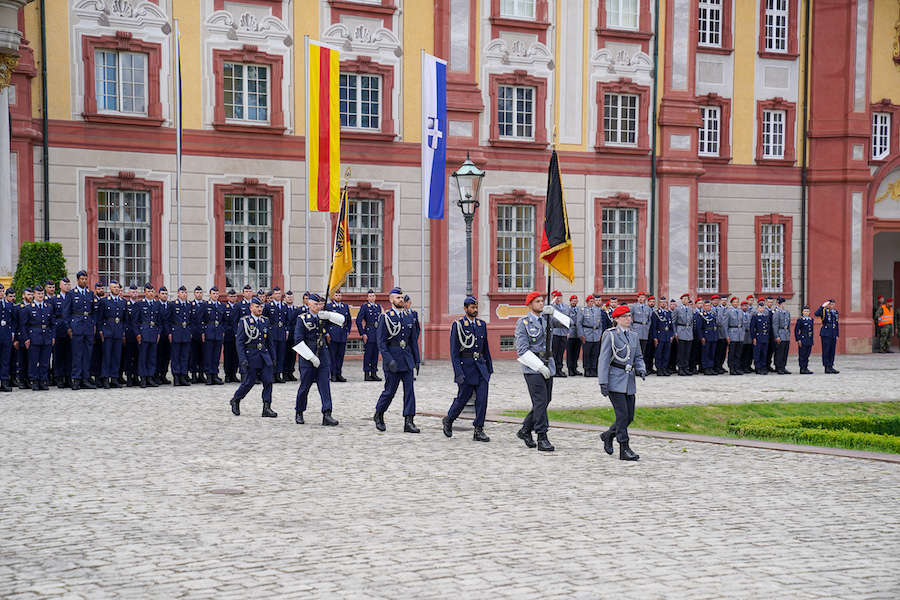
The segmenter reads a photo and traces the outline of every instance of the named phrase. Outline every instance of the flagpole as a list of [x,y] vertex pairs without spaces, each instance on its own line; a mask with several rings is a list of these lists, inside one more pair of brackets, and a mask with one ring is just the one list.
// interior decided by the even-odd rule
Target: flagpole
[[176,131],[176,181],[175,192],[176,196],[177,244],[177,258],[178,286],[182,281],[182,214],[181,191],[182,161],[182,113],[180,50],[180,43],[178,23],[177,17],[174,21],[175,53],[175,70],[176,74],[175,81],[175,99],[176,105],[175,109]]
[[[341,192],[341,201],[338,214],[339,218],[337,227],[340,228],[343,220],[346,216],[346,204],[349,184],[349,180],[351,175],[351,168],[348,166],[345,172],[345,181],[344,186]],[[325,300],[327,301],[331,290],[330,284],[334,266],[334,258],[337,246],[337,231],[335,231],[334,239],[332,245],[332,249],[330,265],[326,275],[325,292]],[[327,229],[330,232],[330,223]],[[332,213],[326,213],[329,215]]]
[[[425,309],[425,230],[426,214],[425,209],[426,199],[422,198],[421,207],[420,272],[420,285],[422,296],[422,309],[423,317],[427,316]],[[420,99],[420,103],[424,104],[425,92],[424,88],[425,84],[425,50],[420,48],[420,56],[421,78],[422,87]],[[422,180],[422,188],[424,189],[425,140],[420,143],[421,148],[420,171],[420,176]],[[426,344],[426,330],[427,320],[423,318],[424,323],[421,332],[422,350],[420,353],[421,361],[424,365],[424,360]],[[422,121],[422,134],[424,137],[425,123],[426,116],[424,110],[420,110]],[[431,299],[429,293],[429,311],[431,307]]]
[[305,174],[306,198],[305,223],[305,290],[309,292],[310,286],[310,216],[309,179],[310,175],[309,168],[310,142],[309,135],[310,93],[309,89],[310,85],[309,70],[309,35],[304,35],[305,65],[306,80],[305,85]]

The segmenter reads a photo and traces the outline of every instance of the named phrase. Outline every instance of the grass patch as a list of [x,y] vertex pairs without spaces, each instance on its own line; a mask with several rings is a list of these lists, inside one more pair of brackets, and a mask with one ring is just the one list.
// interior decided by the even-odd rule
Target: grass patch
[[[900,402],[800,403],[776,403],[761,403],[642,408],[638,406],[632,428],[755,439],[876,451],[900,453]],[[549,419],[556,421],[603,425],[608,425],[614,421],[613,408],[599,408],[549,411]],[[507,411],[507,416],[524,416],[527,411]]]

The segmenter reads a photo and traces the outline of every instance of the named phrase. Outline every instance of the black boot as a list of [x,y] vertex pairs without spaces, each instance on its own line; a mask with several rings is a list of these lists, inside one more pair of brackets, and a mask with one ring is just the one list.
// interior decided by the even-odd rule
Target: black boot
[[185,386],[190,386],[191,384],[190,380],[187,375],[188,374],[182,374],[181,377],[182,385]]
[[377,381],[379,382],[384,380],[376,374],[378,373],[376,372],[372,372],[371,377],[372,375],[372,381]]
[[31,387],[32,391],[40,391],[40,386],[39,382],[36,378],[33,382]]
[[40,389],[43,391],[49,391],[49,381],[47,380],[41,380],[40,383]]
[[293,375],[294,374],[289,372],[284,374],[284,378],[285,382],[294,382],[298,381],[297,378]]
[[448,416],[442,417],[442,429],[445,436],[449,438],[452,437],[452,426],[453,420]]
[[613,435],[609,430],[600,434],[601,439],[604,443],[604,450],[608,455],[612,455],[614,451],[613,442]]
[[147,383],[149,387],[159,387],[159,385],[155,380],[153,377],[147,377]]
[[102,385],[103,389],[110,389],[110,387],[109,378],[102,378]]
[[627,441],[625,442],[620,442],[620,460],[633,461],[639,460],[639,456],[631,450]]
[[121,387],[117,379],[118,378],[109,377],[108,381],[110,388],[117,389]]
[[840,372],[832,367],[829,367],[825,369],[825,373],[830,374],[837,374]]
[[298,424],[305,424],[305,421],[303,415],[303,411],[297,410],[295,412],[295,423]]
[[12,388],[10,386],[8,381],[6,380],[0,380],[0,392],[2,392],[7,393],[12,392]]
[[800,370],[800,374],[813,374],[813,372],[807,368],[804,368]]
[[364,372],[364,381],[368,382],[369,381],[373,381],[372,377],[370,372]]
[[322,426],[336,426],[340,423],[331,416],[331,411],[327,411],[323,413]]
[[96,389],[96,386],[91,382],[90,378],[86,378],[81,381],[81,386],[86,389]]
[[234,377],[232,375],[228,374],[226,374],[224,378],[224,382],[227,383],[231,383],[235,381]]
[[339,382],[344,383],[342,382],[347,382],[347,379],[342,376],[341,374],[336,374],[334,380],[335,382]]
[[198,373],[197,378],[198,382],[201,383],[206,383],[207,379],[207,378],[205,374],[201,372],[202,373]]
[[213,381],[214,385],[224,385],[224,381],[220,378],[219,378],[217,374],[213,374],[215,375],[210,375],[211,380]]
[[537,449],[540,451],[551,452],[555,450],[554,446],[548,441],[547,433],[539,433],[537,437]]
[[384,422],[383,416],[384,412],[376,412],[374,415],[373,420],[375,424],[377,430],[382,432],[386,431],[386,426]]
[[211,377],[210,378],[209,377],[204,385],[211,386],[215,385],[215,383]]
[[124,387],[128,382],[126,378],[123,375],[119,375],[117,380],[120,386]]
[[240,416],[240,407],[239,409],[240,400],[233,398],[230,400],[231,411],[234,416]]
[[416,427],[413,420],[415,418],[412,416],[404,416],[404,433],[420,433],[420,429]]
[[[285,381],[281,373],[276,373],[273,379],[275,384],[276,383],[285,383]],[[212,375],[211,378],[212,380]]]
[[80,380],[77,379],[73,379],[71,387],[72,391],[76,391],[80,389]]
[[194,384],[198,383],[198,375],[197,373],[193,373],[192,372],[190,381],[193,385]]
[[484,432],[483,427],[474,427],[473,439],[474,441],[483,442],[489,442],[490,438]]
[[148,386],[148,378],[146,377],[141,377],[140,380],[140,387],[143,388],[147,388]]
[[535,448],[536,444],[530,431],[523,427],[518,430],[516,434],[520,439],[524,441],[525,445],[529,448]]
[[267,402],[263,402],[263,407],[261,416],[264,417],[273,418],[277,417],[277,413],[271,410],[271,401]]

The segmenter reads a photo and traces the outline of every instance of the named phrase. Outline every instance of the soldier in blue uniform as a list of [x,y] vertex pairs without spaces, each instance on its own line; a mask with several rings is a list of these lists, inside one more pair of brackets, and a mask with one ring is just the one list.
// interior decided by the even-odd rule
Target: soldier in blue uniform
[[206,385],[221,385],[225,382],[218,377],[220,355],[221,357],[224,334],[224,326],[225,305],[219,301],[219,291],[217,286],[212,286],[209,291],[209,299],[202,307],[200,316],[201,334],[204,352],[204,371],[207,377]]
[[725,341],[728,345],[727,353],[728,367],[728,371],[730,375],[738,376],[743,374],[740,363],[744,337],[744,314],[738,305],[738,298],[734,295],[730,300],[730,304],[723,313],[722,320],[725,330]]
[[17,363],[19,388],[23,390],[29,389],[31,386],[29,379],[29,362],[28,350],[25,343],[27,336],[26,332],[24,328],[26,317],[26,311],[30,310],[34,299],[34,294],[32,288],[27,287],[23,290],[22,297],[22,302],[17,308],[18,312],[17,321],[18,325],[16,334],[17,350],[14,354]]
[[159,387],[154,378],[156,371],[157,345],[159,340],[161,327],[160,318],[160,306],[155,297],[155,289],[149,282],[144,285],[144,299],[137,303],[135,318],[135,325],[137,333],[137,342],[139,347],[138,370],[138,375],[140,379],[140,387]]
[[227,301],[224,306],[223,323],[223,361],[224,383],[236,382],[237,362],[237,358],[235,340],[235,333],[237,305],[237,291],[230,288],[227,292]]
[[125,328],[126,306],[125,300],[120,297],[120,287],[117,281],[112,280],[109,284],[110,295],[102,299],[98,305],[99,325],[103,351],[101,370],[102,385],[104,389],[120,387],[118,379],[122,353],[125,342]]
[[40,286],[35,286],[32,291],[34,295],[34,301],[24,312],[24,323],[22,328],[25,335],[25,347],[28,351],[29,365],[28,371],[33,391],[49,390],[49,371],[52,345],[54,341],[55,327],[52,305],[44,303],[44,289]]
[[271,290],[272,301],[265,303],[263,309],[263,315],[268,319],[270,327],[269,333],[275,352],[274,360],[277,367],[274,371],[274,383],[285,383],[281,366],[284,361],[285,349],[288,336],[286,308],[282,301],[282,289],[277,286]]
[[451,437],[453,421],[458,418],[469,399],[475,393],[475,415],[473,440],[481,442],[490,442],[489,438],[483,431],[487,407],[489,380],[493,370],[487,335],[487,324],[478,318],[478,301],[472,296],[468,296],[464,301],[465,316],[451,324],[450,333],[450,352],[451,362],[454,372],[454,380],[458,387],[458,392],[446,415],[442,420],[443,432],[447,437]]
[[320,398],[323,417],[322,426],[336,426],[339,422],[332,418],[332,399],[330,390],[331,372],[330,357],[327,338],[329,326],[333,320],[337,322],[343,320],[343,315],[329,311],[323,310],[324,299],[317,294],[310,294],[308,311],[298,317],[295,328],[294,338],[296,342],[294,348],[300,357],[300,384],[297,392],[295,410],[295,424],[305,424],[303,414],[307,408],[308,397],[312,384],[316,383]]
[[779,297],[777,300],[777,305],[772,313],[772,327],[773,331],[772,335],[775,346],[774,360],[775,372],[778,374],[790,374],[786,367],[790,341],[790,323],[791,319],[790,314],[783,306],[785,302],[785,298]]
[[137,286],[133,284],[129,286],[128,295],[126,302],[126,337],[125,350],[123,356],[122,372],[124,373],[128,387],[134,387],[140,384],[138,378],[139,346],[137,339],[138,331],[136,323],[139,304],[141,299]]
[[189,302],[192,310],[190,322],[192,335],[191,342],[191,349],[189,355],[189,370],[192,374],[191,379],[191,383],[206,383],[203,366],[203,339],[201,317],[205,302],[203,299],[203,288],[197,284],[194,290],[194,298]]
[[96,386],[101,386],[101,376],[103,349],[103,344],[100,332],[100,328],[101,324],[99,310],[100,303],[105,297],[105,284],[102,280],[94,285],[95,309],[93,314],[94,326],[94,340],[91,353],[90,366],[90,370],[91,382]]
[[274,351],[269,333],[269,322],[262,314],[262,301],[255,297],[250,302],[250,315],[241,317],[236,328],[236,343],[241,374],[241,382],[230,402],[232,414],[240,416],[239,404],[259,378],[263,385],[262,397],[263,405],[261,417],[276,418],[277,414],[271,408],[272,397],[273,361]]
[[171,304],[168,297],[168,291],[165,286],[161,286],[158,291],[158,296],[156,301],[160,308],[160,333],[159,342],[157,346],[157,353],[156,372],[153,379],[160,385],[172,383],[166,378],[170,367],[171,355],[171,344],[169,341],[169,331],[168,327]]
[[[56,324],[55,335],[55,341],[52,352],[52,361],[53,378],[57,387],[71,387],[72,355],[71,341],[67,332],[68,327],[66,321],[63,317],[63,309],[66,297],[70,293],[71,285],[68,277],[63,277],[59,282],[59,293],[53,297],[54,315],[54,320]],[[49,301],[45,297],[45,302]]]
[[[411,308],[411,297],[406,293],[403,298],[404,302],[403,306],[406,313],[412,317],[414,330],[414,335],[418,341],[421,337],[421,324],[419,318],[418,312]],[[418,376],[418,366],[416,372],[416,376]],[[421,349],[419,349],[420,353],[421,356]]]
[[0,283],[0,392],[13,392],[10,383],[10,371],[15,333],[18,327],[18,310],[15,304],[15,292],[11,289],[4,290]]
[[577,325],[579,337],[583,343],[583,358],[584,376],[589,377],[597,377],[597,361],[599,356],[601,333],[605,330],[604,322],[607,317],[606,313],[595,302],[594,295],[588,295],[586,299],[586,306],[580,313]]
[[379,381],[383,380],[377,374],[377,369],[379,345],[376,339],[376,329],[382,309],[375,301],[375,290],[369,289],[367,293],[367,302],[360,307],[355,321],[358,333],[362,337],[364,346],[363,367],[365,381]]
[[352,322],[349,307],[346,303],[342,303],[342,293],[340,289],[336,289],[332,295],[332,299],[325,307],[329,312],[341,314],[344,318],[344,323],[339,326],[333,323],[329,323],[328,332],[330,339],[329,345],[331,368],[331,382],[347,382],[342,374],[342,370],[346,349],[346,342],[351,329]]
[[659,306],[651,313],[649,337],[654,348],[653,360],[656,365],[656,376],[669,376],[673,373],[669,369],[672,338],[674,337],[674,329],[672,323],[672,315],[665,297],[660,297]]
[[[54,331],[54,341],[56,338],[56,334],[55,330],[61,318],[62,307],[61,304],[61,298],[55,294],[56,288],[55,283],[48,279],[44,284],[44,303],[52,308],[53,313]],[[50,367],[49,374],[49,383],[56,386],[57,382],[55,373],[58,369],[55,365],[55,360],[56,354],[53,349],[55,348],[55,341],[51,349],[51,357],[49,363]]]
[[419,366],[420,360],[414,322],[411,316],[403,310],[403,291],[396,286],[389,293],[390,309],[379,316],[375,333],[378,349],[382,356],[385,375],[385,386],[377,402],[373,419],[378,430],[385,431],[384,414],[391,403],[401,381],[403,385],[403,401],[404,433],[420,433],[414,422],[416,408],[413,384],[414,378],[413,371]]
[[[285,294],[284,298],[285,308],[285,322],[287,334],[286,350],[284,354],[284,359],[282,365],[280,366],[283,377],[286,382],[293,382],[298,380],[294,374],[296,354],[292,349],[296,344],[294,337],[294,332],[300,312],[299,308],[294,305],[294,293],[289,289]],[[349,316],[348,318],[348,327],[349,325]]]
[[695,316],[701,347],[701,364],[704,375],[713,376],[718,374],[715,369],[715,355],[718,339],[718,321],[715,313],[713,313],[710,300],[705,300],[702,309]]
[[822,361],[826,374],[836,374],[840,372],[834,368],[834,359],[837,340],[839,336],[839,313],[834,307],[835,303],[835,299],[829,299],[819,307],[816,310],[814,314],[821,319],[820,337],[822,346]]
[[63,318],[66,322],[68,327],[67,333],[71,340],[72,352],[72,389],[77,390],[83,387],[90,389],[96,388],[90,381],[90,363],[95,331],[94,312],[96,308],[96,298],[87,287],[88,275],[86,271],[82,270],[77,273],[77,287],[67,294],[63,304]]
[[754,313],[755,303],[751,294],[745,300],[741,302],[741,308],[743,315],[743,324],[744,336],[741,354],[741,369],[744,374],[748,374],[754,372],[752,367],[753,355],[753,348],[752,337],[750,333],[750,323]]
[[766,311],[765,300],[759,300],[757,307],[757,311],[750,320],[750,334],[753,345],[753,352],[754,366],[757,374],[765,375],[769,372],[766,364],[768,344],[770,333],[770,316]]
[[802,310],[802,316],[796,320],[794,332],[795,338],[798,343],[798,362],[800,369],[800,374],[812,374],[813,372],[808,368],[809,358],[812,350],[814,329],[814,321],[810,314],[810,307],[806,304]]
[[172,351],[171,361],[173,377],[173,386],[187,386],[191,385],[188,375],[189,371],[188,365],[192,335],[190,322],[191,318],[192,308],[187,299],[187,288],[182,284],[177,291],[177,299],[173,302],[169,311],[167,328]]
[[677,357],[678,371],[680,376],[689,376],[692,374],[690,368],[691,349],[694,336],[694,310],[690,303],[690,298],[688,294],[683,294],[681,297],[682,305],[675,310],[673,319],[673,323],[677,345]]

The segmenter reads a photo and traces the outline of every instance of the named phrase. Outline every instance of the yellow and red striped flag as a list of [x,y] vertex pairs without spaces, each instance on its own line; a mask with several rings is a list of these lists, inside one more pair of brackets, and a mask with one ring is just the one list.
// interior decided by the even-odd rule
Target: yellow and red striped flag
[[340,208],[340,126],[339,103],[339,52],[307,39],[307,120],[306,152],[307,178],[307,191],[310,211],[338,212]]

